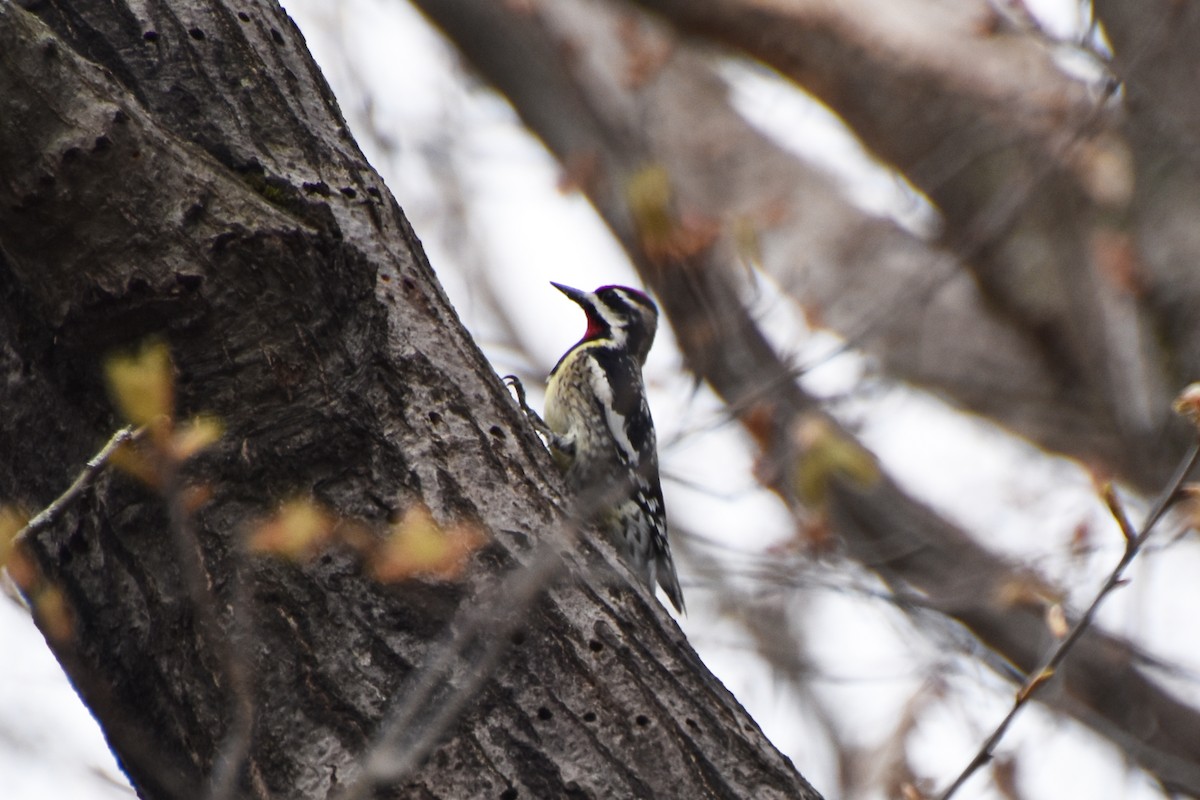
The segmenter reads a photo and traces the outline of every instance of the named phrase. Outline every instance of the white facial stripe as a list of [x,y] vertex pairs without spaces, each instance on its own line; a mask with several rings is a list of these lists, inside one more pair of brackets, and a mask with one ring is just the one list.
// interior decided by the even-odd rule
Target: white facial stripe
[[622,288],[615,290],[623,300],[631,307],[639,310],[644,308],[645,306],[644,300],[636,297],[630,292]]

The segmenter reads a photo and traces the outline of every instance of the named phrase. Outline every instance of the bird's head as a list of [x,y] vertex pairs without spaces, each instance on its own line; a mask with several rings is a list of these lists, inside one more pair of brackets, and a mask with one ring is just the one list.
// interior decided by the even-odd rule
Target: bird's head
[[629,287],[613,285],[602,286],[591,293],[553,282],[552,285],[581,307],[586,313],[588,325],[582,341],[610,341],[615,346],[627,348],[640,363],[644,363],[657,329],[658,313],[656,304],[643,292]]

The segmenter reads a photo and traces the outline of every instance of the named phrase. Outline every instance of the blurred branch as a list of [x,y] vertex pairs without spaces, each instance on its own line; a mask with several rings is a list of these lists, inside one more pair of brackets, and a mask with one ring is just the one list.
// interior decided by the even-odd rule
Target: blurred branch
[[936,195],[951,177],[947,164],[963,169],[997,145],[1019,144],[1053,157],[1064,143],[1074,138],[1077,123],[1092,117],[1096,98],[1086,85],[1063,74],[1042,39],[1017,30],[984,0],[966,0],[950,5],[924,0],[850,0],[831,6],[818,0],[799,0],[785,4],[764,4],[743,0],[715,0],[700,5],[683,0],[633,0],[636,4],[665,18],[681,30],[731,46],[775,68],[825,102],[847,122],[875,153],[902,169],[919,188]]
[[1114,221],[1119,233],[1116,264],[1131,278],[1143,306],[1152,310],[1156,334],[1166,345],[1166,366],[1176,378],[1175,384],[1185,383],[1200,375],[1200,317],[1195,313],[1200,297],[1200,275],[1196,240],[1191,234],[1200,212],[1200,98],[1196,91],[1196,75],[1200,73],[1200,53],[1194,45],[1200,36],[1200,7],[1170,0],[1094,0],[1093,9],[1114,51],[1112,67],[1121,79],[1125,112],[1120,121],[1120,132],[1128,148],[1128,168],[1134,177],[1131,203]]
[[1200,11],[1190,4],[1182,4],[1168,0],[1093,0],[1095,13],[1113,47],[1113,68],[1123,81],[1132,111],[1125,120],[1135,146],[1152,134],[1164,149],[1163,157],[1195,165],[1200,144],[1200,106],[1195,93],[1195,76],[1200,66],[1200,53],[1192,46],[1200,32]]
[[[1113,82],[1098,62],[1092,84],[1067,76],[1040,34],[1013,24],[982,0],[948,4],[925,0],[860,0],[832,5],[814,0],[766,5],[740,0],[693,3],[682,0],[636,0],[682,30],[731,46],[773,67],[832,108],[874,154],[897,169],[932,200],[945,221],[942,240],[975,276],[988,309],[1006,321],[1029,349],[1024,367],[984,362],[997,380],[987,380],[961,360],[946,361],[953,344],[886,361],[904,379],[930,386],[1051,449],[1101,464],[1147,492],[1163,482],[1184,446],[1167,408],[1171,390],[1200,368],[1200,351],[1183,337],[1162,338],[1162,325],[1195,329],[1183,309],[1195,307],[1200,287],[1186,279],[1186,301],[1165,292],[1165,280],[1195,260],[1194,254],[1168,259],[1163,251],[1191,241],[1165,232],[1161,219],[1195,219],[1195,181],[1189,177],[1169,178],[1192,189],[1160,195],[1156,186],[1165,179],[1162,156],[1132,163]],[[1153,12],[1128,4],[1140,27],[1150,28],[1176,14],[1165,1]],[[1158,236],[1133,239],[1125,221],[1145,216]],[[1030,381],[1022,371],[1046,368],[1049,379]],[[1153,269],[1162,274],[1164,295],[1156,297]],[[1173,40],[1182,49],[1195,39],[1182,34]],[[1149,438],[1165,442],[1159,449],[1140,446]],[[1191,370],[1176,371],[1184,354]]]

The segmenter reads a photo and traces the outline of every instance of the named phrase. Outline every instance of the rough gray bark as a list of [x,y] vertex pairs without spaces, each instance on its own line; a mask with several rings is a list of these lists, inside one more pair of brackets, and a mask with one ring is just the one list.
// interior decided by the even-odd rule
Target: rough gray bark
[[[355,774],[383,714],[411,688],[480,594],[527,561],[541,535],[561,524],[557,481],[542,450],[451,310],[399,207],[357,149],[297,30],[274,2],[144,2],[0,3],[0,395],[7,416],[0,428],[0,494],[36,508],[52,499],[118,423],[105,398],[98,363],[109,349],[162,333],[173,347],[181,412],[212,411],[227,425],[223,440],[189,469],[216,492],[193,520],[218,618],[251,675],[255,721],[238,793],[245,796],[324,797]],[[388,794],[415,797],[818,797],[697,659],[658,603],[572,557],[566,575],[529,611],[508,655],[432,757]],[[42,569],[65,592],[75,623],[72,637],[51,644],[144,798],[194,797],[228,749],[231,697],[221,658],[189,598],[162,501],[124,476],[110,473],[33,546]],[[411,581],[384,587],[366,577],[356,555],[336,547],[307,566],[241,554],[239,537],[281,498],[309,493],[347,516],[379,524],[420,500],[441,520],[472,519],[493,534],[461,582]],[[447,693],[470,667],[470,655],[451,665]]]

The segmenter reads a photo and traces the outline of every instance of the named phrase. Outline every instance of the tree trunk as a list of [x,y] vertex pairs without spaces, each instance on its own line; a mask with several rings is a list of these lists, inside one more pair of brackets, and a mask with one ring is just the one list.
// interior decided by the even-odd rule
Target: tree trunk
[[[106,399],[100,365],[107,352],[157,334],[171,344],[179,413],[213,412],[226,428],[218,444],[188,466],[186,478],[212,487],[212,497],[186,523],[194,534],[207,610],[189,588],[188,541],[159,496],[122,474],[108,473],[57,523],[30,542],[46,580],[63,591],[72,622],[70,635],[48,639],[143,798],[193,797],[222,769],[235,775],[238,796],[324,797],[354,780],[389,708],[422,700],[404,742],[435,734],[432,709],[455,706],[481,669],[487,678],[430,757],[405,774],[389,794],[418,797],[818,797],[697,658],[662,608],[630,584],[608,548],[584,535],[549,590],[537,593],[543,570],[522,581],[524,565],[544,563],[542,543],[564,528],[559,482],[543,451],[451,309],[398,205],[359,152],[297,29],[274,2],[156,1],[124,4],[81,1],[0,4],[0,390],[7,416],[0,428],[0,493],[36,509],[50,501],[120,422]],[[440,523],[480,523],[491,535],[459,580],[411,579],[386,586],[370,578],[357,550],[335,545],[308,564],[244,554],[243,537],[283,499],[311,495],[346,519],[378,528],[422,503]],[[507,652],[493,668],[495,637],[503,634]],[[248,697],[239,697],[238,669],[247,671]],[[248,699],[252,728],[237,708]]]

